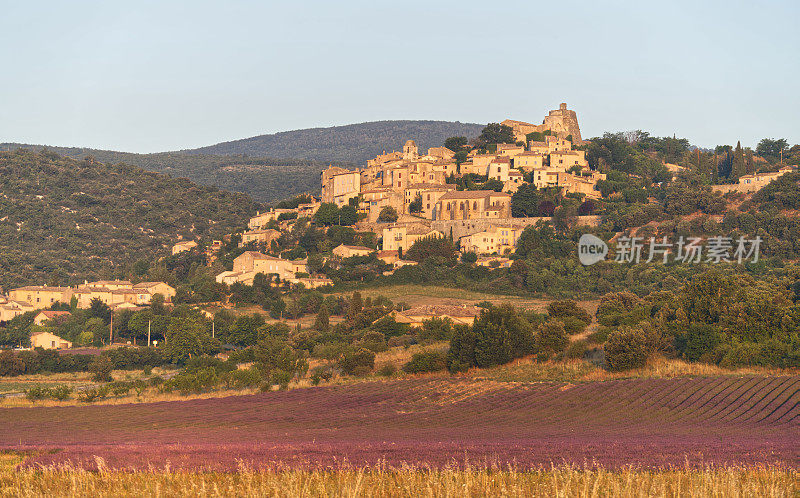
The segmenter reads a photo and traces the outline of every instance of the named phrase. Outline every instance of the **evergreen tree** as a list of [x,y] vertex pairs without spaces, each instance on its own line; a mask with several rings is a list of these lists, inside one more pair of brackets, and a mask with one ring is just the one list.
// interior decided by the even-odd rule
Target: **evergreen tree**
[[729,178],[732,180],[736,180],[740,177],[746,174],[744,154],[740,141],[737,141],[736,147],[734,151],[732,168],[731,173]]
[[322,305],[316,317],[313,329],[326,334],[329,330],[329,313],[326,305]]

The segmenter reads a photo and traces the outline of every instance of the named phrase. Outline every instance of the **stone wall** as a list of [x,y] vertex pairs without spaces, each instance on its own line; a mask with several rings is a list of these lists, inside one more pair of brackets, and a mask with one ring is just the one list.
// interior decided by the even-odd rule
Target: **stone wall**
[[[507,226],[515,228],[524,228],[535,224],[540,221],[549,221],[553,218],[547,217],[529,217],[527,218],[509,218],[487,219],[459,220],[439,220],[431,222],[431,228],[439,231],[447,236],[452,232],[454,239],[457,240],[461,237],[484,231],[497,226]],[[599,216],[582,216],[578,218],[578,225],[591,226],[597,226],[599,220]]]

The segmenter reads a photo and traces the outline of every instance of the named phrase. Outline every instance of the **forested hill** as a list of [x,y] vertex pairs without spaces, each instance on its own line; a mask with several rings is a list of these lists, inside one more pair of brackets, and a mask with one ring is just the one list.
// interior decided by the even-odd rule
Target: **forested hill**
[[72,284],[85,280],[127,275],[138,260],[140,269],[162,256],[170,254],[170,247],[180,238],[219,237],[245,225],[247,220],[260,206],[248,196],[197,185],[185,179],[175,179],[135,167],[66,158],[51,152],[37,153],[19,150],[14,152],[0,152],[0,284],[5,289],[15,286],[35,283]]
[[[121,163],[137,166],[143,169],[168,174],[173,177],[187,178],[202,185],[213,186],[233,192],[244,192],[259,201],[272,201],[282,199],[306,192],[318,192],[320,188],[319,174],[329,163],[301,160],[245,157],[240,155],[226,156],[189,154],[174,152],[143,154],[74,147],[58,147],[12,143],[0,143],[0,151],[31,150],[37,152],[48,151],[79,160],[90,157],[104,163],[115,164]],[[350,164],[339,164],[346,167]]]
[[485,125],[458,122],[393,120],[370,122],[324,128],[305,129],[258,136],[245,139],[228,142],[181,152],[218,155],[245,154],[252,156],[265,156],[279,158],[291,158],[318,161],[352,163],[361,165],[384,151],[401,150],[406,140],[411,139],[415,140],[422,154],[430,147],[442,146],[445,139],[452,136],[465,136],[471,139],[479,135]]

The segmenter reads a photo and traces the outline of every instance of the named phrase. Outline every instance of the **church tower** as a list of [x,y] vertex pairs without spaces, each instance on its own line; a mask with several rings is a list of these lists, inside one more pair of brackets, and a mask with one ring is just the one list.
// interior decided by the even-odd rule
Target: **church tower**
[[419,159],[418,148],[414,140],[408,140],[405,144],[403,148],[403,159],[409,161],[413,161]]

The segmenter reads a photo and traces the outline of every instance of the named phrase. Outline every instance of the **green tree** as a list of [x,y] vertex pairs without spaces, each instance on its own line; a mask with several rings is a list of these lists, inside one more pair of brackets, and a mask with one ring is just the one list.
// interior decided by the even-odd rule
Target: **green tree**
[[445,147],[454,152],[458,152],[467,146],[468,142],[467,138],[463,136],[456,136],[447,138],[444,142],[444,147]]
[[378,221],[383,222],[396,222],[398,219],[398,213],[394,208],[390,206],[385,206],[380,212],[378,217]]
[[171,317],[167,328],[163,354],[164,358],[173,363],[181,364],[193,357],[214,353],[219,350],[219,342],[213,339],[201,321],[191,318]]
[[489,123],[482,131],[476,142],[480,147],[484,147],[489,144],[498,144],[503,143],[512,144],[516,141],[511,127],[497,123]]
[[785,152],[788,148],[788,143],[786,139],[777,139],[765,138],[758,142],[756,149],[756,154],[765,158],[774,160],[780,158],[781,152]]
[[355,207],[347,205],[342,207],[339,211],[339,217],[338,224],[345,226],[350,226],[354,224],[358,221],[358,214]]
[[409,260],[422,262],[430,258],[434,258],[445,264],[453,264],[456,260],[457,249],[452,240],[448,237],[440,237],[435,235],[431,235],[417,240],[406,252],[404,257]]
[[322,203],[314,215],[314,220],[317,225],[321,225],[328,226],[338,224],[339,216],[339,208],[333,203]]
[[110,322],[111,316],[111,310],[109,306],[99,298],[93,298],[90,302],[90,306],[88,310],[87,317],[96,317],[102,319],[106,324]]
[[734,151],[732,169],[730,179],[735,180],[746,174],[746,169],[744,153],[739,140]]
[[327,333],[330,327],[329,314],[327,306],[322,305],[319,310],[314,323],[313,329],[323,333]]

